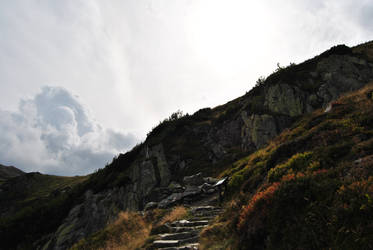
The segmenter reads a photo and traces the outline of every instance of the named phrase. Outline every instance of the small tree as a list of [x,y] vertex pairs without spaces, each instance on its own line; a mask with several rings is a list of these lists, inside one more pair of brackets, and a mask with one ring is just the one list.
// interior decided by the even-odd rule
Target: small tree
[[266,79],[264,76],[260,76],[256,82],[255,87],[261,86],[263,84],[265,84],[263,83],[267,80]]
[[179,119],[182,117],[183,117],[183,112],[180,110],[175,111],[177,112],[172,113],[168,120],[171,121]]

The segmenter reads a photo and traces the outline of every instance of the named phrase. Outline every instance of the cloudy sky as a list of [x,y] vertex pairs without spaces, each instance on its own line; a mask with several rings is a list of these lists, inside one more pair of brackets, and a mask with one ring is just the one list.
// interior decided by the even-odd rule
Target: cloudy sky
[[43,173],[66,175],[86,174],[104,166],[114,155],[127,150],[144,139],[147,132],[161,120],[177,110],[192,113],[203,107],[212,107],[226,102],[243,94],[251,88],[259,76],[266,76],[276,68],[276,64],[287,65],[291,62],[301,62],[337,44],[355,45],[373,39],[373,2],[369,0],[266,0],[258,1],[236,0],[98,0],[5,0],[0,3],[0,163],[19,167],[25,171],[39,171]]

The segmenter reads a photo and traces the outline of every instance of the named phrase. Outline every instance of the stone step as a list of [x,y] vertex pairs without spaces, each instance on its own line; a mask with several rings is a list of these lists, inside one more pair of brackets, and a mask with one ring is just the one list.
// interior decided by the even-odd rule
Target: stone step
[[193,214],[193,217],[201,217],[210,216],[214,216],[214,217],[219,215],[222,213],[220,212],[212,212],[208,211],[210,212],[201,212]]
[[199,232],[200,231],[205,227],[203,224],[202,226],[188,227],[171,227],[171,233],[187,232],[194,231],[194,230]]
[[178,247],[171,247],[163,248],[159,248],[157,249],[168,250],[198,250],[199,248],[199,243],[190,243],[192,244],[188,244]]
[[207,214],[204,213],[195,215],[194,216],[190,218],[197,218],[210,217],[214,218],[220,215],[220,213],[212,214]]
[[193,215],[198,214],[218,214],[222,212],[224,210],[218,209],[214,209],[212,210],[202,210],[192,211],[191,209],[190,213]]
[[178,240],[155,240],[153,243],[153,247],[158,248],[175,247],[179,246],[180,245],[180,241]]
[[198,235],[187,239],[184,239],[179,241],[180,245],[192,244],[193,243],[198,243],[199,239],[199,236]]
[[199,226],[208,225],[209,221],[207,220],[190,221],[186,220],[183,220],[179,221],[173,222],[172,221],[171,226],[182,227],[192,227]]
[[158,236],[160,236],[160,240],[181,240],[190,238],[194,237],[198,235],[199,231],[193,230],[195,231],[184,232],[168,234],[162,234]]
[[189,244],[178,247],[178,250],[198,250],[199,248],[199,243],[191,243],[193,244]]
[[209,211],[217,210],[221,210],[221,208],[220,207],[210,206],[201,206],[197,207],[193,207],[191,208],[191,212]]
[[207,220],[209,221],[215,218],[217,216],[202,216],[200,217],[194,217],[187,220],[190,221],[194,221]]

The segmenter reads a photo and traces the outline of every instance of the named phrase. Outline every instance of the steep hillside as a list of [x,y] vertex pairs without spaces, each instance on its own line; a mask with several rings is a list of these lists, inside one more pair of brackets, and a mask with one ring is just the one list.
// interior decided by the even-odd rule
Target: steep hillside
[[298,121],[276,138],[266,147],[233,164],[224,174],[231,175],[229,189],[232,200],[226,207],[225,212],[218,221],[203,232],[201,241],[203,245],[202,249],[373,249],[373,87],[373,83],[361,90],[347,95],[333,102],[325,109],[320,109]]
[[19,176],[24,174],[24,172],[19,169],[16,168],[12,166],[5,166],[0,164],[0,184],[9,179],[15,177]]
[[[337,46],[312,59],[298,65],[291,65],[285,68],[279,68],[266,79],[259,80],[257,86],[245,95],[226,104],[212,109],[208,108],[200,110],[192,115],[173,114],[152,130],[145,141],[130,151],[115,158],[111,164],[91,175],[87,179],[61,195],[49,198],[37,206],[25,206],[22,213],[9,213],[6,218],[0,221],[0,236],[9,240],[5,245],[6,248],[13,248],[17,245],[28,245],[43,246],[47,249],[65,249],[81,239],[95,233],[117,218],[118,211],[125,210],[139,211],[143,209],[148,202],[161,202],[171,194],[171,183],[182,183],[184,176],[201,172],[205,175],[217,175],[230,169],[233,162],[267,145],[268,141],[296,122],[305,114],[326,106],[342,94],[362,87],[373,80],[373,43],[368,43],[351,49],[343,45]],[[38,227],[34,228],[33,223],[38,223]]]
[[79,196],[74,194],[79,190],[78,186],[90,177],[89,176],[63,177],[59,176],[45,175],[38,173],[28,173],[9,179],[0,185],[0,233],[2,240],[1,249],[13,249],[17,245],[22,249],[30,249],[31,243],[43,236],[47,232],[52,229],[53,230],[59,225],[73,204],[78,201]]

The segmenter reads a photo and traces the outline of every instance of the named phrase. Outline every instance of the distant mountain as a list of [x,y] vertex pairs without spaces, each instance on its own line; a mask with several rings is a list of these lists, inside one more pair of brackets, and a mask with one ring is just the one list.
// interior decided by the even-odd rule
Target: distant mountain
[[[333,168],[332,164],[344,158],[345,148],[338,145],[334,148],[330,137],[337,139],[341,136],[355,135],[351,141],[341,141],[341,143],[358,143],[362,140],[368,140],[372,134],[368,128],[372,121],[369,113],[365,115],[361,126],[355,126],[353,118],[359,116],[358,107],[370,109],[370,102],[366,100],[356,104],[352,98],[341,102],[344,108],[340,110],[336,108],[339,104],[338,98],[352,91],[357,91],[373,81],[373,41],[351,48],[340,44],[315,57],[302,63],[277,68],[269,77],[259,79],[256,86],[246,94],[221,106],[202,109],[191,115],[179,113],[173,114],[158,125],[149,133],[145,141],[126,153],[120,155],[104,168],[86,177],[67,179],[31,173],[8,180],[0,188],[8,191],[0,193],[0,211],[4,211],[0,226],[0,239],[8,239],[2,243],[3,249],[26,248],[32,245],[36,248],[51,249],[67,249],[80,240],[86,239],[100,231],[118,216],[119,211],[142,211],[149,204],[160,209],[164,208],[165,201],[177,196],[174,192],[175,187],[183,185],[188,186],[183,177],[201,172],[203,176],[221,176],[228,173],[232,178],[229,184],[231,195],[230,200],[246,207],[252,195],[258,194],[272,184],[272,176],[275,183],[281,181],[284,171],[280,165],[285,164],[283,168],[290,168],[286,164],[293,155],[299,153],[300,161],[307,161],[310,155],[303,151],[314,149],[310,146],[325,145],[311,156],[320,158],[320,171],[314,174],[324,173],[323,150],[330,153],[325,161]],[[277,238],[273,242],[280,238],[280,234],[270,234],[261,227],[251,228],[247,225],[251,220],[252,213],[238,210],[233,210],[242,214],[242,224],[238,227],[241,233],[248,237],[236,238],[246,243],[253,239],[250,230],[255,230],[261,242],[256,245],[252,243],[253,249],[262,249],[264,240],[270,241],[272,236]],[[367,130],[359,135],[338,133],[350,125],[357,134],[362,126]],[[312,112],[319,112],[328,107],[333,111],[329,115],[322,115],[306,120]],[[291,128],[290,135],[278,143],[277,136]],[[297,168],[283,175],[288,179],[297,178]],[[237,237],[237,225],[232,221],[233,230],[222,232]],[[333,132],[323,134],[323,129],[314,127],[321,122]],[[317,133],[314,141],[312,137],[302,137],[309,130]],[[226,221],[240,219],[228,211]],[[338,245],[319,244],[312,247],[325,246],[336,249]],[[242,198],[242,204],[236,200],[241,191],[245,194]],[[336,173],[329,181],[339,181],[340,176]],[[256,166],[245,171],[248,161]],[[364,154],[358,154],[359,147],[353,150],[364,161]],[[371,144],[367,146],[361,145],[365,151],[370,152]],[[334,113],[341,121],[334,124],[333,117]],[[290,219],[286,222],[290,225],[300,223]],[[356,160],[350,156],[346,164],[350,164]],[[346,120],[342,119],[344,114],[353,117]],[[313,232],[317,238],[323,230]],[[15,208],[10,212],[6,212],[9,205]],[[210,232],[212,239],[220,237]],[[371,97],[371,92],[364,93],[360,98],[365,95]],[[313,173],[312,168],[309,173],[304,169],[304,175]],[[319,169],[315,158],[315,171]],[[300,120],[309,124],[299,125]],[[314,206],[319,206],[316,199]],[[296,232],[290,227],[289,232]],[[333,108],[339,111],[336,115]],[[293,160],[297,161],[298,154]],[[308,140],[311,144],[307,147]],[[280,203],[276,204],[281,209]]]
[[0,164],[0,183],[5,181],[11,178],[19,176],[25,174],[23,171],[12,166],[5,166]]

